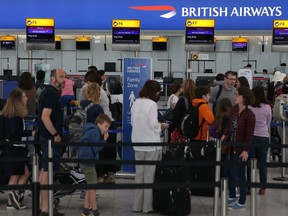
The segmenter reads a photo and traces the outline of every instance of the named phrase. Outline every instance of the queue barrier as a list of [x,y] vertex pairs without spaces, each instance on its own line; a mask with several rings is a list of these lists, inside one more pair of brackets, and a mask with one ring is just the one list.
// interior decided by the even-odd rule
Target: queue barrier
[[[219,190],[221,187],[221,193],[224,198],[228,191],[224,192],[225,188],[225,179],[220,179],[218,175],[216,175],[215,182],[199,182],[185,183],[181,182],[149,184],[134,184],[98,185],[100,184],[92,185],[70,185],[69,188],[82,189],[117,189],[156,188],[161,188],[192,187],[190,186],[203,188],[210,187],[214,187],[215,193],[219,195]],[[199,166],[206,166],[213,164],[217,167],[225,164],[230,166],[239,165],[248,165],[247,163],[235,164],[229,164],[218,161],[208,161],[204,163],[199,161],[194,161],[190,163],[189,161],[140,161],[103,161],[83,159],[61,158],[53,158],[51,152],[49,152],[50,157],[46,159],[49,163],[49,169],[53,170],[52,168],[53,162],[69,162],[73,161],[80,162],[94,162],[100,164],[108,163],[111,164],[125,163],[129,164],[166,165],[186,165],[192,164],[194,165],[198,163]],[[35,155],[33,158],[33,183],[30,185],[14,185],[0,186],[0,190],[19,189],[30,189],[33,193],[33,201],[38,197],[40,189],[47,189],[51,191],[63,188],[63,185],[53,185],[53,178],[49,179],[49,184],[40,186],[37,181],[38,172],[37,174],[38,167],[36,169],[38,163]],[[235,182],[231,182],[232,185],[250,187],[255,189],[257,187],[288,189],[288,185],[284,184],[277,184],[269,183],[265,184],[257,183],[252,179],[256,176],[257,164],[251,164],[251,183]],[[256,202],[255,197],[256,193],[252,192],[251,201],[251,215],[256,215]],[[221,215],[225,215],[225,211],[227,210],[227,198],[224,199],[221,197],[220,207]],[[218,209],[219,204],[217,200],[219,196],[214,197],[213,207],[215,216],[219,214]],[[288,167],[288,164],[284,163],[264,163],[269,167],[279,167],[279,164]],[[37,202],[32,204],[33,210],[36,216]],[[115,146],[131,145],[131,143],[124,144],[114,143]],[[147,143],[136,143],[132,145],[150,145]],[[49,203],[53,203],[53,192],[48,196],[52,198]],[[95,143],[81,143],[82,145],[95,145]],[[158,143],[158,145],[171,145],[171,143]],[[195,145],[195,143],[182,143],[185,145]],[[19,160],[19,158],[9,158],[12,161]],[[6,160],[8,158],[2,157],[0,161]],[[52,152],[51,140],[49,146]],[[73,145],[79,145],[79,143],[70,143]],[[67,143],[58,143],[61,144],[67,146]],[[11,142],[6,142],[3,144],[11,144]],[[281,147],[287,148],[288,144]],[[50,170],[48,174],[53,174]],[[251,161],[255,163],[255,159]]]

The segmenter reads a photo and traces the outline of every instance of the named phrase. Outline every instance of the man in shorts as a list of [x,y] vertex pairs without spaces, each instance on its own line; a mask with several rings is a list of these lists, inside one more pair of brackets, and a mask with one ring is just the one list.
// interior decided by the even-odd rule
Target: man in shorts
[[[56,144],[61,142],[62,131],[63,121],[62,111],[60,101],[60,93],[61,89],[65,86],[65,72],[61,69],[52,69],[50,77],[50,83],[41,94],[39,101],[38,127],[38,128],[41,141],[47,140],[51,140],[53,148],[53,158],[61,157],[63,152],[63,147]],[[40,190],[40,208],[41,216],[48,216],[48,190]],[[48,161],[41,161],[40,182],[41,185],[48,185]],[[48,143],[47,143],[41,145],[42,154],[42,158],[48,158]],[[57,212],[59,211],[54,210],[54,216],[63,216],[64,214]],[[59,169],[59,164],[53,163],[54,171],[56,171]]]

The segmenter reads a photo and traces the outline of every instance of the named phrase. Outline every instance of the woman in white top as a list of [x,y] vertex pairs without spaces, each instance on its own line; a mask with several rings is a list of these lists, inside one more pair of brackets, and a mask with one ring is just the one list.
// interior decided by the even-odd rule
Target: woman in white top
[[[139,98],[133,104],[131,111],[131,117],[132,133],[131,138],[133,143],[142,143],[149,142],[153,143],[157,142],[161,143],[160,136],[160,132],[168,126],[164,123],[158,123],[158,107],[156,102],[159,98],[161,88],[160,84],[156,81],[148,79],[139,93]],[[153,196],[152,189],[135,189],[133,209],[134,212],[141,212],[148,213],[153,211]],[[161,156],[162,146],[134,146],[135,154],[135,160],[160,160]],[[136,165],[135,183],[139,184],[144,183],[154,183],[154,178],[156,166],[154,165]]]
[[179,99],[179,95],[183,92],[183,87],[181,83],[176,81],[174,82],[170,85],[171,94],[172,93],[168,99],[167,104],[167,109],[173,108],[173,110],[175,106]]

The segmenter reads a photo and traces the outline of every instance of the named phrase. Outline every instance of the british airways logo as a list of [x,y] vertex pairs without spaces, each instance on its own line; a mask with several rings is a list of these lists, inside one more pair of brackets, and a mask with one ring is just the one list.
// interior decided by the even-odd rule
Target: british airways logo
[[148,11],[168,11],[170,12],[160,15],[160,17],[168,19],[173,17],[177,14],[176,10],[173,6],[165,5],[160,5],[156,6],[131,6],[130,8],[137,10]]

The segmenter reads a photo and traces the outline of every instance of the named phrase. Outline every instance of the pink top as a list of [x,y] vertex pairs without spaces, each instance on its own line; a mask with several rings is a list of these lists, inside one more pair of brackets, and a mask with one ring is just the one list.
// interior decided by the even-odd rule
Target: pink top
[[65,86],[62,90],[61,96],[68,95],[74,95],[73,89],[74,83],[74,81],[70,79],[65,78]]

